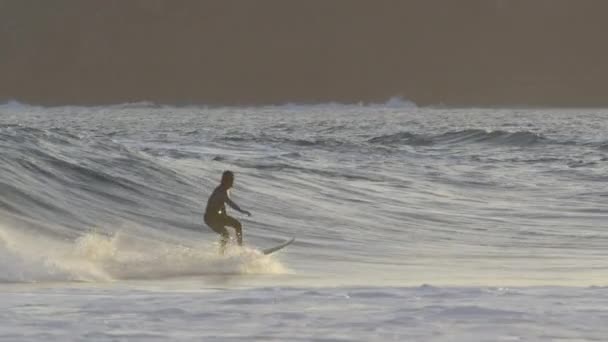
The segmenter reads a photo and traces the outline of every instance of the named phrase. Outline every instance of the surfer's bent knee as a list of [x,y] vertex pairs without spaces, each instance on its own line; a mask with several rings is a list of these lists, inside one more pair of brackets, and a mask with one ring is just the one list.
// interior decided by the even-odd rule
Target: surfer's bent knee
[[233,227],[236,230],[241,230],[242,228],[242,224],[236,219],[230,216],[226,216],[225,218],[224,225],[227,226]]

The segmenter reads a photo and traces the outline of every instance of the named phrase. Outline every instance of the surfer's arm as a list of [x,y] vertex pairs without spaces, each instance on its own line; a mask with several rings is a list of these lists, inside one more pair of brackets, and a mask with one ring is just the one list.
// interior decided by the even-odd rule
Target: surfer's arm
[[226,203],[232,208],[240,212],[249,216],[251,216],[251,214],[249,211],[241,209],[240,207],[227,196],[226,197],[225,203]]

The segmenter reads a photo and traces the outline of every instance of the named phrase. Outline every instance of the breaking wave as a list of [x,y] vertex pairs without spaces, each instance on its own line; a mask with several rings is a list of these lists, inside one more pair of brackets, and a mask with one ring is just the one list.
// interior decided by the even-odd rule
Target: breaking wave
[[289,272],[279,261],[254,249],[231,247],[223,257],[218,255],[216,246],[209,244],[196,244],[191,243],[187,246],[177,243],[140,237],[119,232],[111,235],[107,235],[91,232],[69,241],[49,238],[48,236],[37,236],[20,233],[6,226],[0,226],[0,283],[65,281],[93,282],[132,279],[160,279],[176,277],[252,274],[280,274]]
[[[134,279],[217,274],[282,273],[286,269],[279,262],[251,248],[236,249],[227,257],[217,257],[217,246],[210,244],[193,245],[191,240],[186,247],[180,239],[180,230],[200,232],[201,222],[184,222],[183,217],[199,217],[202,209],[192,180],[161,164],[141,152],[127,147],[105,136],[79,136],[60,128],[40,129],[16,125],[1,125],[0,130],[0,170],[2,174],[0,181],[0,211],[4,220],[0,224],[0,282],[79,281],[109,281],[119,279]],[[140,228],[123,227],[125,222]]]

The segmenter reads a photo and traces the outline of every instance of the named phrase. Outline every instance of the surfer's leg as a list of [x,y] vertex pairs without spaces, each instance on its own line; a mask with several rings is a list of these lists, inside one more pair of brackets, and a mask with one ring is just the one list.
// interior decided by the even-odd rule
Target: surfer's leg
[[219,251],[221,255],[223,255],[225,251],[226,246],[230,238],[228,230],[225,227],[217,225],[216,226],[211,228],[215,231],[215,232],[221,235],[220,240],[220,249]]
[[225,227],[221,227],[223,228],[223,232],[221,233],[220,244],[220,254],[222,255],[224,254],[227,243],[228,242],[230,237],[228,231]]
[[220,254],[223,255],[228,241],[230,237],[228,231],[224,225],[223,219],[210,219],[206,217],[205,222],[213,231],[221,235],[220,242]]
[[225,226],[229,226],[234,228],[236,234],[238,245],[241,246],[243,242],[242,227],[241,223],[236,219],[230,216],[225,216],[224,221]]

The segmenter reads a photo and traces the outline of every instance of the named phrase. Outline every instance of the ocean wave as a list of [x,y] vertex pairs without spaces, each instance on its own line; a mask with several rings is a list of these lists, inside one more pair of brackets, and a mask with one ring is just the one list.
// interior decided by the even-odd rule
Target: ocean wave
[[361,101],[345,102],[322,102],[300,103],[296,103],[290,102],[278,105],[272,105],[267,107],[290,109],[312,109],[316,108],[329,109],[338,109],[359,108],[363,107],[368,108],[387,108],[391,109],[408,108],[415,108],[417,107],[416,103],[400,96],[394,96],[383,102],[365,102]]
[[257,161],[243,160],[233,160],[234,164],[244,168],[250,168],[258,170],[271,171],[283,171],[298,172],[306,174],[324,177],[332,179],[361,180],[376,182],[387,179],[382,176],[364,173],[359,173],[355,170],[332,170],[316,168],[306,167],[284,162],[270,162],[261,160]]
[[363,107],[368,108],[387,108],[391,109],[410,108],[417,108],[416,103],[400,96],[396,96],[390,98],[384,102],[365,102],[361,101],[343,102],[332,101],[299,103],[289,102],[254,106],[246,105],[213,105],[202,103],[192,103],[188,102],[180,103],[168,103],[145,100],[141,101],[107,104],[109,105],[72,105],[66,104],[50,106],[42,106],[34,104],[25,103],[18,100],[10,100],[4,103],[0,103],[0,109],[17,110],[22,110],[30,108],[70,108],[74,109],[81,108],[98,108],[118,110],[127,109],[143,109],[166,108],[196,108],[200,109],[221,108],[276,108],[289,110],[312,109],[336,109],[359,108]]
[[[586,251],[564,271],[546,271],[540,283],[554,283],[553,278],[579,284],[602,283],[604,274],[582,281],[580,275],[589,273],[602,246],[594,236],[602,236],[602,194],[580,197],[597,189],[605,173],[605,153],[595,147],[606,148],[605,130],[587,124],[577,125],[562,113],[513,119],[518,113],[506,112],[472,114],[468,111],[340,109],[301,110],[270,110],[179,110],[83,109],[67,112],[46,109],[0,114],[0,149],[0,224],[10,218],[16,230],[24,230],[21,220],[34,226],[26,229],[42,239],[36,243],[18,242],[9,235],[0,245],[0,273],[10,274],[4,281],[52,279],[81,281],[132,278],[201,275],[224,271],[215,245],[196,245],[198,241],[217,241],[217,236],[202,222],[205,201],[225,168],[237,172],[235,201],[255,214],[243,220],[246,244],[263,245],[277,235],[297,235],[299,242],[282,255],[297,269],[331,275],[341,273],[352,280],[360,275],[356,270],[375,269],[378,273],[360,272],[366,279],[390,277],[396,281],[451,283],[487,281],[486,272],[490,267],[498,272],[491,284],[533,282],[547,256],[570,256],[576,247]],[[479,129],[502,126],[503,120],[535,122],[493,130]],[[228,272],[240,272],[242,264],[255,268],[256,258],[251,262],[227,264]],[[564,238],[562,233],[574,225],[581,236]],[[556,231],[542,236],[521,235],[518,231]],[[56,245],[49,236],[68,237]],[[527,260],[529,247],[540,252]],[[417,277],[395,275],[404,269]],[[521,277],[512,278],[514,268],[521,269]],[[145,238],[147,242],[138,242],[130,237]],[[444,277],[443,270],[455,271]],[[116,231],[125,233],[115,239]]]
[[[550,138],[541,133],[524,130],[520,131],[488,130],[480,129],[466,129],[433,134],[404,131],[367,137],[362,142],[358,137],[346,134],[335,134],[336,131],[345,130],[345,125],[327,126],[317,129],[317,135],[304,137],[291,136],[282,134],[276,135],[264,132],[259,134],[244,132],[232,133],[215,138],[217,142],[238,143],[250,143],[280,146],[289,146],[330,150],[355,150],[360,151],[371,146],[376,148],[380,147],[393,148],[401,146],[444,146],[474,144],[484,144],[490,146],[506,146],[527,147],[547,145],[576,146],[586,146],[603,150],[608,149],[608,141],[590,142],[582,140]],[[327,136],[325,132],[330,132],[332,136]]]
[[281,136],[274,136],[266,134],[257,135],[244,133],[242,134],[231,134],[216,139],[223,142],[248,142],[264,144],[283,145],[290,145],[300,147],[312,147],[325,148],[340,147],[346,145],[354,145],[350,141],[333,138],[304,138]]
[[[550,144],[573,145],[581,143],[573,141],[563,142],[547,138],[542,134],[526,131],[519,131],[511,132],[499,130],[466,129],[436,134],[415,133],[404,131],[376,136],[367,139],[365,143],[372,145],[392,147],[405,145],[410,146],[452,145],[463,144],[484,144],[518,146],[531,146],[541,144]],[[333,148],[360,148],[361,144],[349,136],[340,137],[335,135],[330,138],[324,135],[325,131],[333,132],[344,128],[343,124],[335,127],[319,129],[317,137],[296,137],[279,135],[243,133],[233,134],[217,138],[219,141],[240,143],[246,142],[282,145],[290,145],[300,147]],[[607,144],[598,146],[606,149]]]
[[433,140],[425,136],[408,132],[400,132],[398,133],[378,136],[370,139],[366,142],[373,144],[392,145],[401,144],[415,146],[424,146],[433,144]]
[[604,150],[608,150],[608,141],[604,141],[597,144],[597,145],[599,149]]
[[147,210],[165,208],[177,203],[189,203],[184,197],[174,193],[179,188],[187,194],[193,186],[188,179],[139,152],[109,139],[99,138],[82,138],[63,129],[40,129],[15,125],[2,125],[0,129],[0,147],[4,149],[0,157],[2,175],[0,186],[3,190],[0,206],[12,213],[34,220],[57,222],[74,227],[94,222],[101,217],[110,220],[120,217],[151,217]]
[[509,145],[528,146],[543,143],[551,143],[552,141],[539,134],[527,131],[523,131],[509,132],[500,130],[490,131],[479,129],[464,129],[466,130],[452,131],[436,135],[415,134],[410,132],[401,132],[390,134],[377,136],[369,139],[367,142],[372,144],[393,145],[407,145],[416,146],[461,144],[472,143],[488,143],[502,145]]

